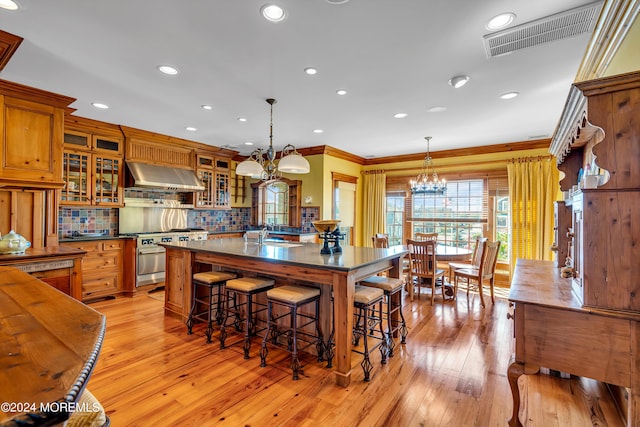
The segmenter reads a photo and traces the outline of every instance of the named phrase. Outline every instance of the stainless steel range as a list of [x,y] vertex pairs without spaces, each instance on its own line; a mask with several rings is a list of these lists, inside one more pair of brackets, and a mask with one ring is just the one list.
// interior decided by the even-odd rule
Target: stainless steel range
[[187,211],[194,206],[181,204],[177,201],[167,200],[133,199],[125,198],[125,207],[119,210],[119,231],[121,235],[136,237],[136,287],[164,282],[165,277],[166,250],[157,244],[166,242],[175,242],[207,239],[207,232],[203,230],[187,229]]
[[136,263],[136,286],[141,286],[163,282],[165,279],[165,271],[166,251],[164,247],[158,245],[159,243],[174,242],[197,240],[207,240],[207,231],[186,231],[163,232],[151,233],[143,233],[137,235]]

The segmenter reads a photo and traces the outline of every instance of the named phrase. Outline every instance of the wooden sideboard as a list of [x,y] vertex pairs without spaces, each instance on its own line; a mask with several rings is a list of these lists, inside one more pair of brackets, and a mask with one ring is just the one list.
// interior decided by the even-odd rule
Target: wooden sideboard
[[[518,260],[511,287],[510,301],[514,303],[515,359],[507,371],[514,399],[513,413],[509,425],[520,425],[517,378],[524,373],[535,373],[540,366],[594,379],[628,389],[628,395],[619,400],[629,426],[640,426],[640,294],[638,290],[640,247],[640,167],[640,75],[639,71],[626,74],[577,83],[572,88],[550,149],[564,175],[559,187],[568,194],[564,204],[556,206],[556,243],[560,251],[567,245],[567,279],[561,277],[562,258],[555,267],[549,262]],[[587,179],[580,179],[586,175],[594,175]]]
[[513,411],[509,426],[523,426],[518,417],[520,401],[517,379],[524,374],[535,374],[542,367],[569,373],[628,388],[626,419],[628,426],[640,426],[640,314],[583,307],[582,303],[572,290],[571,278],[562,278],[559,269],[550,261],[540,261],[519,259],[516,264],[509,299],[514,308],[515,357],[508,369],[508,377],[513,397]]

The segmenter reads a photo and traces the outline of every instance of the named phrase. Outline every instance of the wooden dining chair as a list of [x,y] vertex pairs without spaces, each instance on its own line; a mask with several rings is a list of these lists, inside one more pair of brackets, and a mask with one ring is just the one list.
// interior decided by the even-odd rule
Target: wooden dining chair
[[431,240],[436,241],[438,237],[438,233],[424,233],[416,232],[415,235],[415,240],[420,241],[424,241]]
[[491,300],[495,304],[494,289],[495,270],[497,261],[497,257],[501,241],[490,242],[486,241],[482,243],[482,254],[479,267],[475,267],[459,269],[454,269],[454,297],[456,297],[458,287],[459,279],[463,279],[467,281],[467,298],[472,282],[476,282],[478,286],[478,290],[480,295],[481,305],[485,307],[483,292],[483,286],[486,281],[489,281]]
[[376,248],[388,248],[389,246],[389,242],[388,235],[380,233],[376,233],[372,238],[373,247]]
[[462,263],[464,262],[449,262],[449,283],[453,283],[453,273],[455,269],[479,268],[481,263],[482,253],[484,246],[481,244],[489,240],[485,237],[477,237],[476,240],[472,256],[470,262]]
[[[407,243],[409,251],[410,270],[408,283],[411,300],[414,300],[414,286],[418,286],[418,297],[420,297],[421,288],[423,284],[429,284],[431,288],[431,304],[433,305],[435,296],[436,280],[444,276],[445,270],[439,269],[437,267],[436,247],[437,243],[435,240],[428,240],[422,241],[407,239]],[[443,298],[444,300],[444,285],[442,287]],[[412,281],[416,277],[415,285]]]

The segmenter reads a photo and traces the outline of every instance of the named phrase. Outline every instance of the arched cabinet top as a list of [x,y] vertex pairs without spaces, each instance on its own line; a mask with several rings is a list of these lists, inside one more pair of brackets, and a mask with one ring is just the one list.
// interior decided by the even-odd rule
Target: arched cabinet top
[[580,169],[590,168],[594,174],[594,166],[603,176],[598,185],[608,189],[621,189],[640,188],[640,71],[573,84],[549,150],[557,159],[559,169],[565,173],[565,178],[561,183],[561,189],[566,191],[577,183],[577,178]]

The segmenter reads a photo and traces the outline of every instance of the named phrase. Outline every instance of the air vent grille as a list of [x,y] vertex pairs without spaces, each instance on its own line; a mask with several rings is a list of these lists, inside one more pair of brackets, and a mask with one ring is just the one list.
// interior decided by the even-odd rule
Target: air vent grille
[[488,58],[506,54],[518,50],[527,48],[592,32],[595,26],[603,3],[599,1],[533,21],[484,36],[485,49]]

